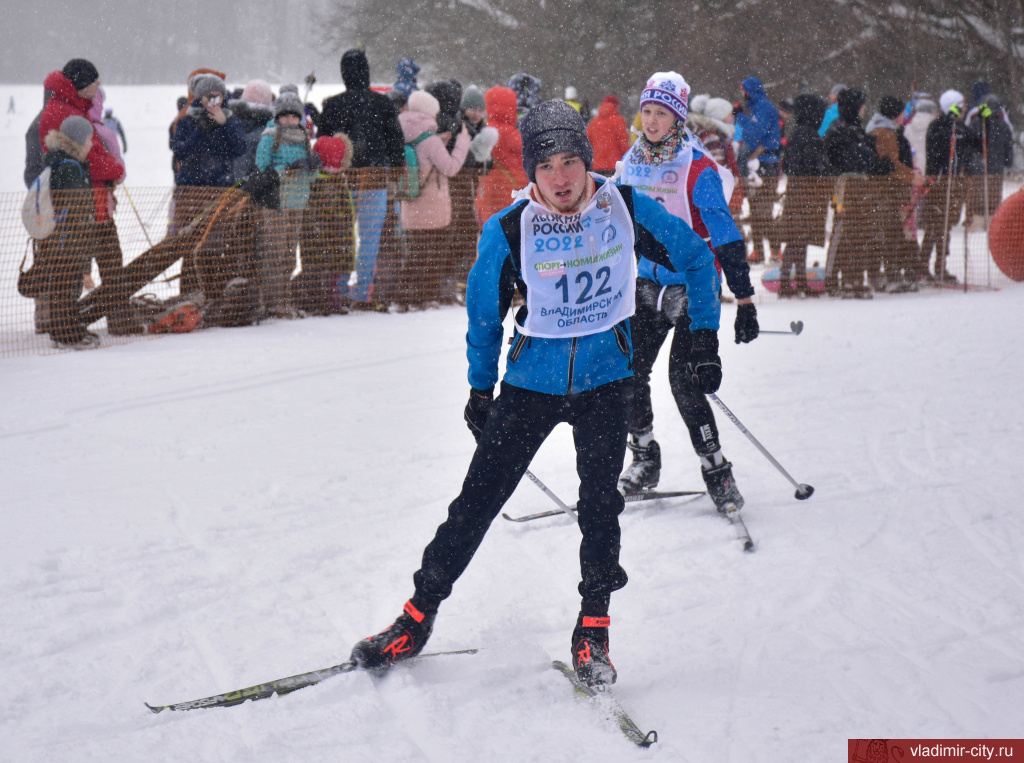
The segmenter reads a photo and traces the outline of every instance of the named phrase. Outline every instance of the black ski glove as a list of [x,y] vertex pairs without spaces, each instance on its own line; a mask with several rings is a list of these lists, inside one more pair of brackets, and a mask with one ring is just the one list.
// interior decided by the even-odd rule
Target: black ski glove
[[735,344],[751,342],[759,336],[759,326],[757,318],[756,309],[753,304],[740,304],[737,308],[737,312],[734,326],[735,330]]
[[471,388],[468,401],[464,411],[464,418],[470,431],[477,440],[482,432],[487,419],[488,413],[493,400],[493,389],[487,390],[479,390]]
[[690,356],[689,369],[694,385],[704,394],[710,394],[715,392],[719,389],[722,379],[721,361],[718,352],[719,343],[717,334],[714,330],[706,329],[699,329],[692,332],[692,346]]

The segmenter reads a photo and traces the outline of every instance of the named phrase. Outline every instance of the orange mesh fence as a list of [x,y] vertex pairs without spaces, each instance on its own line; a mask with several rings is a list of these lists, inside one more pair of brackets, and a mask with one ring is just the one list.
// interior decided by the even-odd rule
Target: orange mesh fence
[[[777,186],[746,187],[753,215],[746,211],[737,219],[752,251],[751,276],[761,302],[805,294],[866,297],[874,294],[913,291],[932,286],[969,289],[996,289],[1015,282],[1014,260],[1024,260],[1024,235],[1010,232],[991,242],[997,256],[990,255],[990,231],[1014,204],[1024,203],[1010,198],[1021,186],[1021,177],[997,176],[944,179],[913,189],[885,177],[849,175],[838,177],[787,177]],[[758,208],[769,206],[761,196],[770,199],[772,215],[768,223],[758,217]]]
[[[416,199],[397,199],[393,181],[383,170],[351,170],[304,180],[288,175],[268,197],[260,188],[117,188],[113,220],[96,224],[92,192],[68,192],[54,206],[69,210],[48,239],[32,241],[20,219],[24,194],[0,194],[0,357],[60,351],[55,341],[71,342],[86,326],[105,345],[134,341],[161,330],[188,330],[196,324],[167,317],[191,305],[200,327],[253,325],[264,319],[337,314],[356,309],[397,312],[464,302],[466,277],[475,259],[481,221],[476,202],[484,176],[466,169],[451,179],[429,176]],[[988,178],[988,214],[983,178],[940,182],[914,194],[882,177],[786,178],[777,186],[746,189],[755,220],[746,206],[737,220],[754,252],[770,253],[750,266],[759,304],[800,294],[900,291],[924,277],[947,279],[946,286],[998,289],[1024,277],[1024,215],[1019,178]],[[268,198],[279,200],[280,208],[263,207]],[[989,254],[989,222],[995,258]]]

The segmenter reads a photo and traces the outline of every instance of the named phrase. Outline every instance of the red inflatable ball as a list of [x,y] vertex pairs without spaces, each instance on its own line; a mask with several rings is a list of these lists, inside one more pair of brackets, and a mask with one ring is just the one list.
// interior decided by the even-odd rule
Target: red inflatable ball
[[1005,199],[996,210],[990,226],[989,245],[993,260],[1002,273],[1011,279],[1018,282],[1024,281],[1024,188]]

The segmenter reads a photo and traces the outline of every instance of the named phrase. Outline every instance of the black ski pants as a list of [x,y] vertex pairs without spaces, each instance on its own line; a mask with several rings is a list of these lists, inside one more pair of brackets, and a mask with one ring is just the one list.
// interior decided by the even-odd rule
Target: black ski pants
[[578,591],[585,601],[598,600],[625,586],[628,577],[619,564],[620,532],[618,517],[625,503],[616,486],[624,456],[633,379],[622,379],[582,393],[564,396],[540,393],[502,383],[501,392],[492,405],[459,496],[449,505],[448,516],[424,551],[421,568],[413,575],[417,598],[426,604],[435,605],[450,595],[454,583],[469,564],[491,524],[520,481],[539,447],[559,422],[572,425],[577,456],[577,470],[580,480],[578,514],[582,539],[579,552],[582,578]]
[[718,428],[710,405],[704,394],[694,386],[688,368],[692,343],[692,336],[685,298],[673,300],[671,290],[682,287],[668,287],[669,291],[662,295],[660,286],[641,277],[637,281],[636,312],[631,321],[634,356],[634,393],[629,424],[629,434],[638,435],[648,431],[653,427],[654,416],[651,400],[650,377],[653,366],[670,331],[674,330],[670,351],[669,370],[670,387],[696,453],[706,457],[720,449]]

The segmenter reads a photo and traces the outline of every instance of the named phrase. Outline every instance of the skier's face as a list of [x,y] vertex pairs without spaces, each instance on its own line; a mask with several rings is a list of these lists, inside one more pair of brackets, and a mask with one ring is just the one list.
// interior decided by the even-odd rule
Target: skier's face
[[562,214],[572,214],[585,206],[589,179],[584,161],[577,155],[565,152],[548,157],[537,163],[534,174],[537,188],[543,200],[548,207]]
[[655,104],[647,103],[641,109],[642,128],[645,136],[650,143],[660,143],[673,127],[677,117],[671,112],[663,107]]

